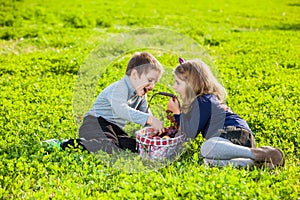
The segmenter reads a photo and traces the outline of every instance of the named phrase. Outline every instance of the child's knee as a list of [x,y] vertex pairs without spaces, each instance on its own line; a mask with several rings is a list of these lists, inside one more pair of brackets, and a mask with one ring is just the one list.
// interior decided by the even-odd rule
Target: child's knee
[[207,157],[211,152],[213,149],[214,144],[213,140],[209,139],[205,141],[202,145],[200,149],[200,152],[203,157]]
[[217,156],[215,155],[218,150],[218,144],[222,138],[217,137],[213,137],[209,139],[208,139],[203,143],[201,147],[200,152],[202,156],[207,158],[208,157],[213,157]]

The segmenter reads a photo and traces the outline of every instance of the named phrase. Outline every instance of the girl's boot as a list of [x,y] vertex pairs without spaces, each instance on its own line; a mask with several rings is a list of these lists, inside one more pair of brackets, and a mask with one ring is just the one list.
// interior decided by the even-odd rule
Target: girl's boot
[[284,166],[285,160],[283,152],[280,149],[271,147],[269,146],[263,146],[259,148],[251,148],[251,152],[253,153],[255,158],[255,162],[259,164],[262,163],[267,167],[272,168],[272,169],[278,166]]

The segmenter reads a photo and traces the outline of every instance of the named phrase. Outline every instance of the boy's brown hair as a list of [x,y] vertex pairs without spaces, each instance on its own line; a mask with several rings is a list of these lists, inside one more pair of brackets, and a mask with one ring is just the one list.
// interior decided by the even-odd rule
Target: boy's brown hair
[[159,72],[161,75],[163,72],[163,68],[159,61],[151,54],[147,52],[135,52],[134,54],[129,61],[127,67],[126,71],[126,75],[130,76],[131,72],[133,69],[137,70],[138,75],[141,76],[144,72],[146,75],[149,71],[150,70],[155,70]]

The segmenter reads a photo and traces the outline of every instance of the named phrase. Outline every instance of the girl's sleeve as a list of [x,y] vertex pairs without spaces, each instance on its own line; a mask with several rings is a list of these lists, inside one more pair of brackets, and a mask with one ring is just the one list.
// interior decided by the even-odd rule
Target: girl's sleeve
[[176,124],[180,124],[180,114],[175,114],[173,115],[175,119],[175,121],[178,123]]
[[190,112],[181,116],[181,122],[180,126],[182,126],[188,138],[194,138],[201,132],[203,136],[207,139],[213,137],[220,136],[220,129],[224,128],[224,125],[226,114],[223,108],[219,104],[217,100],[213,98],[203,98],[203,99],[196,101],[192,104],[192,108]]
[[209,122],[211,114],[211,105],[210,101],[206,101],[202,102],[197,100],[195,100],[192,105],[192,107],[190,111],[186,114],[181,114],[180,119],[180,126],[184,132],[187,136],[187,138],[195,138],[200,132],[204,132]]

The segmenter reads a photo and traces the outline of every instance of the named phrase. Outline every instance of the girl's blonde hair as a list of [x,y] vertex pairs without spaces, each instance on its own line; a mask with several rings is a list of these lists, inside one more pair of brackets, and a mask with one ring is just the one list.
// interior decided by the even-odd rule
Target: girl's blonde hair
[[211,71],[208,65],[203,62],[199,60],[195,59],[196,60],[190,60],[186,61],[179,65],[175,68],[174,73],[178,78],[186,83],[186,92],[185,97],[182,101],[182,111],[187,112],[190,110],[191,104],[197,97],[206,94],[214,94],[218,99],[221,104],[225,103],[226,91],[224,87],[220,84]]

